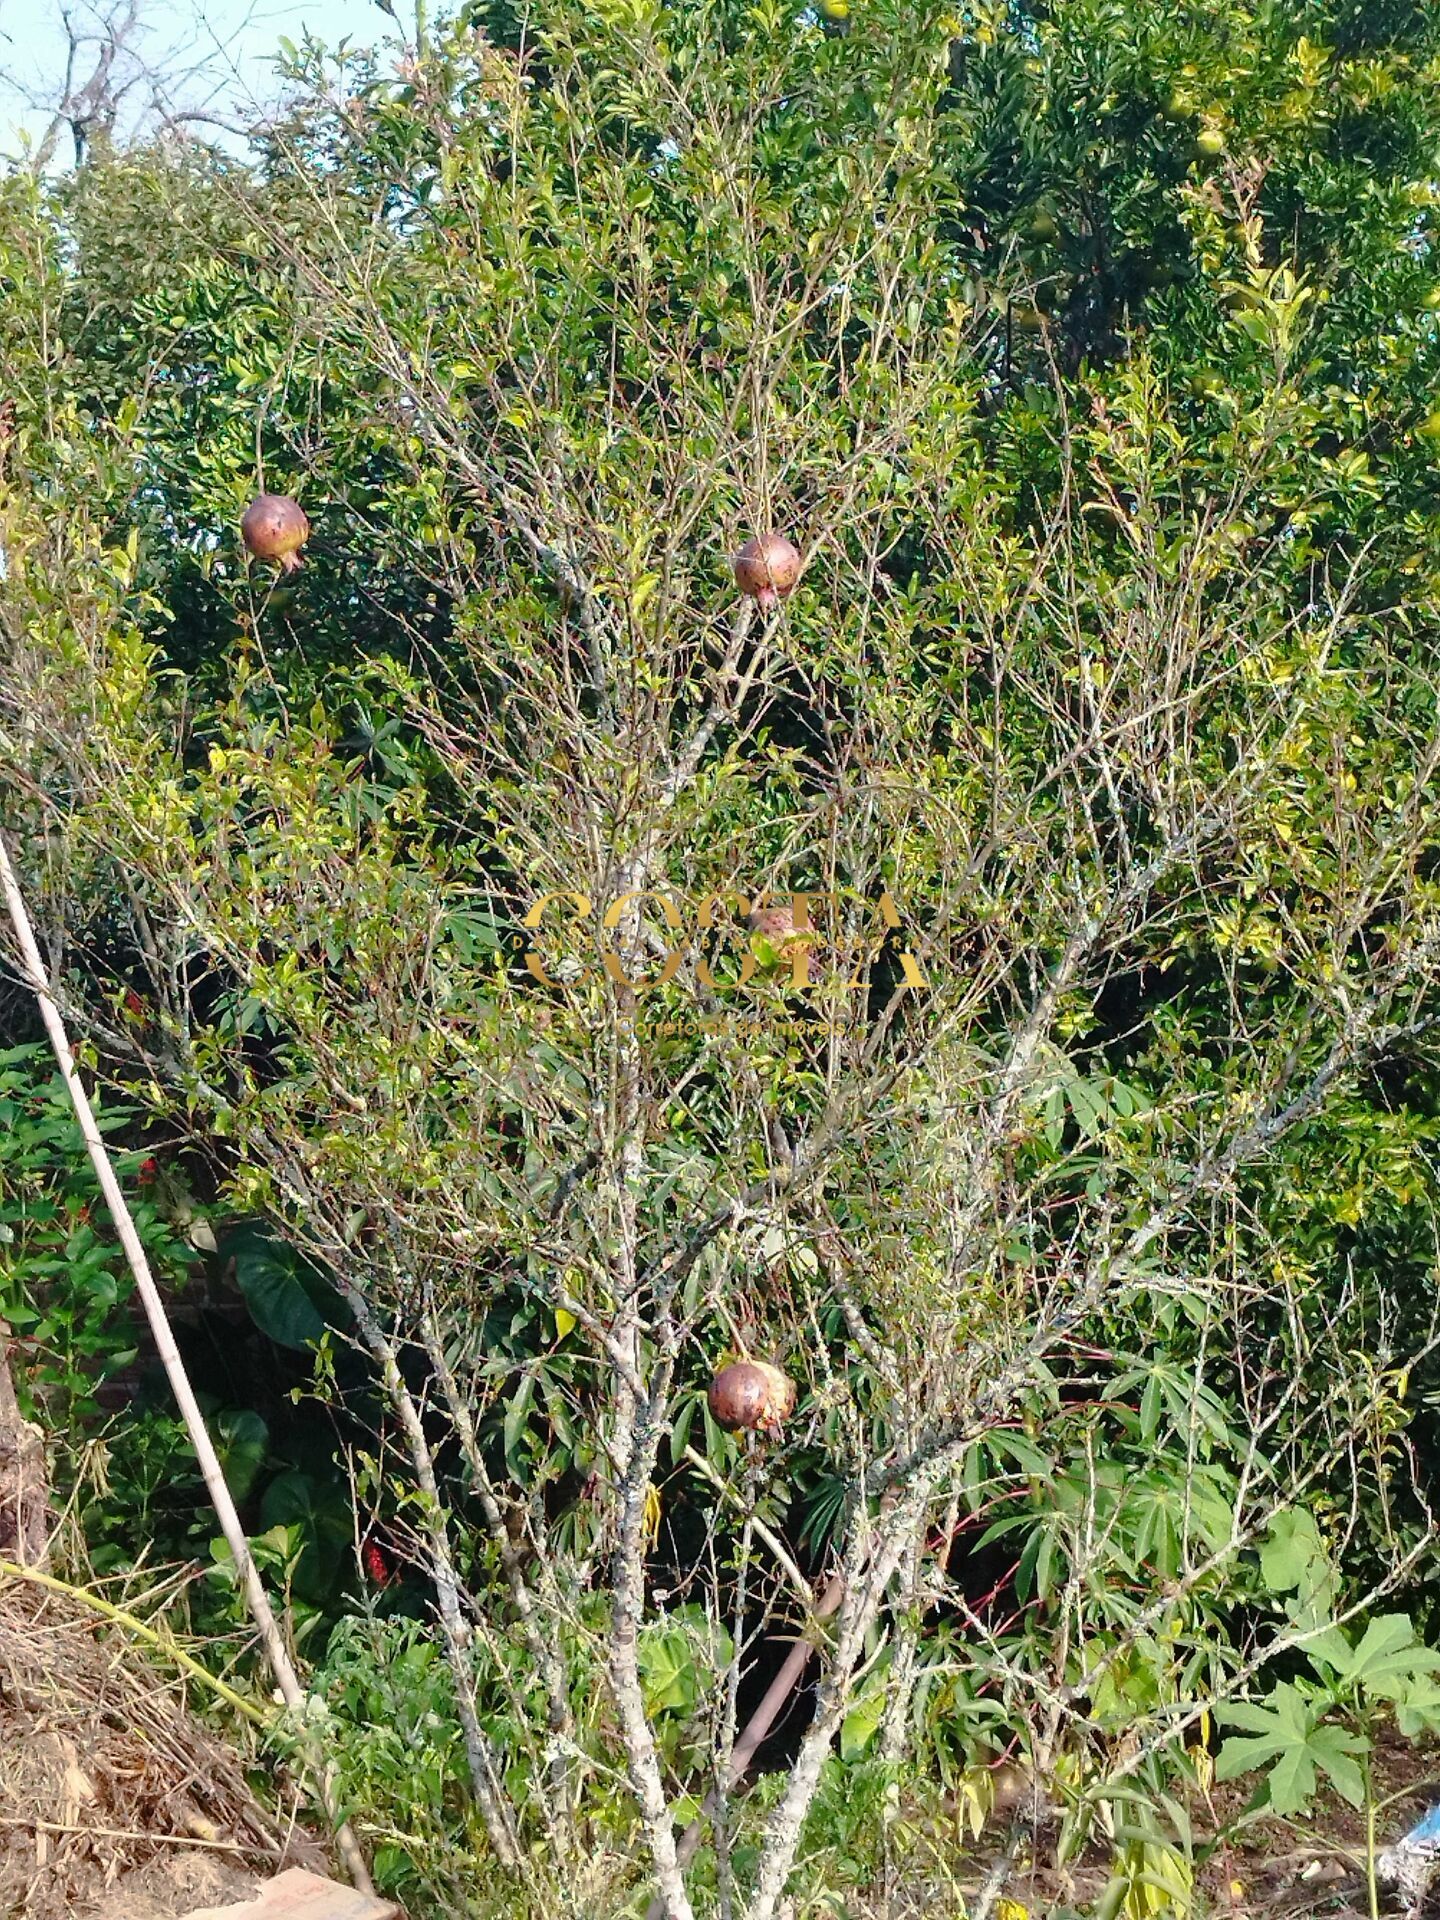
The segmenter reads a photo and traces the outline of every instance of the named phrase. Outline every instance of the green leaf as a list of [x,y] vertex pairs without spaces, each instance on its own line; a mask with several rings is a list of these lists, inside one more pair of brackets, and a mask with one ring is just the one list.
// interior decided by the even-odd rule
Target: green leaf
[[1423,1733],[1433,1733],[1440,1730],[1440,1687],[1427,1677],[1416,1681],[1395,1704],[1396,1725],[1403,1736],[1412,1740]]
[[1272,1809],[1281,1816],[1302,1811],[1313,1800],[1317,1783],[1315,1767],[1307,1748],[1302,1746],[1288,1749],[1278,1757],[1268,1777],[1269,1798]]
[[503,1424],[503,1445],[506,1462],[512,1473],[519,1470],[518,1450],[521,1437],[525,1430],[529,1411],[534,1397],[535,1381],[533,1372],[526,1368],[522,1373],[516,1389],[506,1409]]
[[1267,1784],[1269,1803],[1278,1815],[1298,1813],[1311,1803],[1317,1787],[1317,1770],[1326,1774],[1344,1797],[1357,1805],[1364,1799],[1363,1777],[1351,1755],[1368,1751],[1368,1744],[1361,1736],[1318,1724],[1318,1707],[1291,1682],[1278,1683],[1266,1704],[1234,1702],[1220,1710],[1224,1723],[1250,1729],[1252,1736],[1227,1738],[1216,1759],[1216,1778],[1225,1781],[1269,1765]]
[[317,1270],[296,1252],[255,1223],[244,1223],[226,1234],[219,1249],[222,1258],[234,1259],[236,1280],[257,1327],[279,1346],[302,1350],[320,1341],[328,1322],[320,1304],[329,1291]]
[[1321,1770],[1326,1773],[1339,1793],[1353,1806],[1360,1807],[1365,1800],[1365,1781],[1362,1769],[1350,1755],[1369,1751],[1369,1743],[1362,1737],[1329,1727],[1320,1727],[1313,1733],[1308,1744],[1308,1750]]
[[1313,1516],[1305,1509],[1289,1509],[1274,1516],[1265,1539],[1259,1549],[1262,1576],[1272,1592],[1283,1593],[1299,1586],[1317,1557],[1323,1557],[1324,1552]]
[[263,1466],[269,1446],[268,1428],[262,1417],[252,1409],[226,1410],[214,1421],[214,1443],[228,1489],[238,1505],[248,1497]]
[[1353,1655],[1348,1678],[1352,1681],[1384,1697],[1397,1698],[1415,1679],[1440,1671],[1440,1656],[1416,1643],[1413,1624],[1406,1614],[1381,1615],[1371,1621]]
[[1104,1129],[1107,1117],[1103,1100],[1092,1085],[1084,1079],[1077,1077],[1068,1082],[1065,1089],[1071,1108],[1081,1132],[1088,1139],[1096,1138]]
[[873,1739],[884,1717],[886,1693],[882,1686],[870,1690],[852,1706],[842,1722],[840,1741],[841,1759],[848,1761],[858,1758]]
[[682,1629],[655,1629],[643,1637],[639,1653],[639,1663],[647,1708],[651,1713],[685,1711],[693,1704],[696,1679],[693,1651],[689,1638]]
[[690,1394],[681,1403],[672,1422],[670,1448],[672,1460],[677,1460],[683,1453],[687,1444],[691,1427],[697,1407],[699,1396]]
[[354,1537],[351,1503],[340,1482],[317,1482],[312,1475],[296,1469],[278,1475],[267,1487],[260,1503],[260,1524],[266,1531],[279,1527],[295,1530],[301,1542],[301,1552],[295,1584],[304,1597],[318,1603],[328,1598],[347,1568]]

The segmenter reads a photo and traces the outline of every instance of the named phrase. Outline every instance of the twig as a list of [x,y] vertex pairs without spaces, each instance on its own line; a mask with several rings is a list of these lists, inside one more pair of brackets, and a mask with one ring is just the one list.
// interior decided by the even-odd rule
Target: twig
[[[261,1851],[256,1847],[229,1840],[101,1827],[79,1824],[69,1825],[31,1817],[0,1815],[0,1825],[55,1834],[122,1840],[136,1840],[158,1845],[190,1846],[237,1853],[243,1855]],[[276,1857],[280,1857],[279,1849],[271,1848]]]
[[[727,1791],[739,1783],[785,1703],[800,1681],[815,1649],[811,1641],[803,1636],[798,1637],[733,1749],[726,1784]],[[710,1790],[698,1814],[690,1823],[676,1849],[677,1864],[683,1869],[698,1849],[706,1823],[720,1799],[718,1787]],[[845,1595],[845,1580],[839,1573],[832,1577],[813,1608],[812,1620],[826,1620],[838,1610]],[[664,1897],[657,1896],[647,1911],[646,1920],[665,1920]]]
[[746,1504],[707,1458],[688,1443],[683,1451],[683,1458],[706,1478],[709,1483],[742,1515],[769,1550],[806,1608],[814,1608],[816,1603],[809,1583],[777,1534],[762,1520],[747,1508]]

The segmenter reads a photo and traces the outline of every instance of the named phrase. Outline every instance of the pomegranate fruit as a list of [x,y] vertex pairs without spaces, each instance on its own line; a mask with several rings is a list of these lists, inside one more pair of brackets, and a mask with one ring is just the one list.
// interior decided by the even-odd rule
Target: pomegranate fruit
[[710,1412],[718,1425],[731,1431],[748,1430],[777,1433],[793,1411],[796,1401],[796,1385],[779,1369],[768,1363],[741,1359],[724,1367],[712,1379],[707,1395]]
[[772,532],[750,538],[732,561],[736,583],[742,593],[756,601],[762,611],[770,611],[794,589],[800,575],[801,557],[795,546],[783,536]]
[[757,908],[745,917],[745,925],[748,932],[761,938],[778,958],[794,964],[793,981],[796,986],[809,986],[808,966],[823,962],[828,951],[816,928],[803,917],[797,918],[796,909],[790,905],[778,904]]
[[760,934],[774,945],[779,946],[800,934],[801,938],[806,930],[796,928],[793,908],[785,905],[773,905],[755,909],[746,916],[745,924],[748,931]]
[[294,572],[301,564],[299,552],[309,538],[310,528],[308,518],[295,500],[288,496],[261,494],[248,506],[241,523],[242,538],[248,550],[258,558],[276,561],[284,572]]

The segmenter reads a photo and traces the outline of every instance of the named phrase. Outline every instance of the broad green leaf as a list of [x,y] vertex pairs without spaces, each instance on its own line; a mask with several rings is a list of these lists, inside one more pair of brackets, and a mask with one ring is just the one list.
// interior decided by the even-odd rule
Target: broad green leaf
[[863,1697],[852,1705],[842,1722],[840,1741],[841,1759],[849,1761],[863,1753],[876,1734],[884,1717],[886,1696],[884,1688],[874,1688],[866,1691]]
[[1314,1563],[1324,1552],[1313,1516],[1305,1509],[1288,1509],[1274,1516],[1259,1551],[1262,1575],[1270,1589],[1276,1593],[1286,1592],[1299,1586]]
[[236,1504],[245,1502],[261,1471],[268,1451],[269,1435],[266,1423],[258,1413],[250,1409],[224,1411],[213,1423],[213,1438],[227,1486]]
[[234,1260],[236,1280],[257,1327],[279,1345],[300,1350],[319,1342],[328,1323],[319,1303],[328,1291],[318,1273],[294,1251],[257,1224],[245,1222],[225,1235],[220,1247],[221,1257]]

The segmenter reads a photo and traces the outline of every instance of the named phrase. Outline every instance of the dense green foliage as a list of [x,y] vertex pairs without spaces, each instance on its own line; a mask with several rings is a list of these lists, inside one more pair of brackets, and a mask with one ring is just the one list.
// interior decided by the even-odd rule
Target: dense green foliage
[[[101,156],[63,183],[3,183],[0,775],[9,830],[92,1069],[164,1133],[156,1171],[215,1228],[191,1247],[265,1340],[265,1392],[209,1382],[232,1484],[288,1609],[376,1875],[418,1914],[643,1912],[819,1913],[899,1879],[941,1910],[980,1874],[952,1858],[950,1820],[986,1859],[995,1761],[1022,1756],[1060,1814],[1037,1850],[1097,1912],[1186,1912],[1212,1833],[1191,1832],[1214,1778],[1256,1773],[1272,1811],[1300,1812],[1321,1787],[1373,1804],[1372,1741],[1438,1727],[1427,1464],[1435,1376],[1440,577],[1436,550],[1440,17],[1418,5],[1292,0],[1186,9],[1128,0],[932,13],[875,0],[838,19],[764,6],[547,1],[535,15],[477,5],[402,56],[295,54],[290,108],[246,163],[164,146]],[[31,1184],[0,1271],[29,1403],[89,1426],[94,1361],[124,1347],[116,1262],[37,1064],[14,1055],[0,1097],[46,1114],[0,1153]],[[810,1689],[687,1873],[673,1851],[806,1611],[838,1570],[846,1586]],[[96,1557],[207,1554],[208,1521],[151,1507],[139,1468],[90,1512]],[[782,1436],[726,1436],[704,1406],[712,1368],[745,1351],[777,1359],[801,1386]],[[726,555],[769,525],[803,545],[806,574],[774,621],[737,604]],[[296,493],[314,526],[301,572],[276,577],[243,554],[238,516],[259,487]],[[821,896],[809,984],[734,908],[797,889]],[[130,1423],[135,1456],[176,1457],[159,1411]],[[239,1620],[220,1565],[205,1618]],[[168,1258],[185,1220],[144,1224]]]

